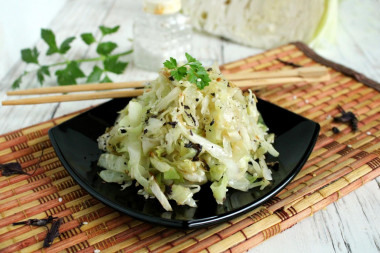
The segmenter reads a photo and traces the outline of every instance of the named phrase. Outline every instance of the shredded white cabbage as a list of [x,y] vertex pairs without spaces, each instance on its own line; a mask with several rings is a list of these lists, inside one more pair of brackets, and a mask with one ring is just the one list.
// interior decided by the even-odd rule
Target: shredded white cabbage
[[269,134],[256,107],[257,99],[251,91],[244,93],[224,78],[217,67],[207,69],[211,82],[202,91],[188,81],[171,81],[169,70],[164,68],[157,79],[149,83],[144,94],[132,100],[121,112],[114,126],[106,131],[98,140],[99,148],[107,152],[100,156],[98,165],[106,169],[100,173],[100,177],[107,182],[119,183],[126,187],[134,180],[143,188],[140,193],[147,197],[156,197],[166,211],[173,210],[168,200],[173,200],[179,205],[186,205],[197,207],[193,195],[200,190],[199,186],[211,181],[211,189],[217,203],[222,204],[229,188],[246,191],[254,187],[265,188],[273,178],[264,158],[267,153],[273,156],[279,155],[272,145],[274,138],[273,134]]

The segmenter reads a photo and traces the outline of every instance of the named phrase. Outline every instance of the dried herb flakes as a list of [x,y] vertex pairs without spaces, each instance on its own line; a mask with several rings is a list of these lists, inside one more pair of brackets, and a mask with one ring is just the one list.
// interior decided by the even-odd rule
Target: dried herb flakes
[[41,160],[44,153],[45,146],[43,146],[42,149],[41,156],[40,156],[35,168],[35,170],[31,173],[25,172],[22,167],[20,163],[16,162],[13,162],[4,164],[0,164],[0,169],[2,172],[2,176],[21,175],[26,175],[33,176],[37,169],[40,165]]
[[29,220],[13,223],[13,225],[26,225],[41,226],[45,226],[49,223],[52,223],[55,219],[59,219],[57,217],[49,216],[45,219],[27,219]]
[[60,218],[53,222],[53,223],[44,240],[43,247],[46,248],[50,247],[52,244],[55,238],[56,238],[60,235],[59,233],[59,229],[62,223],[62,218]]
[[13,163],[1,164],[0,165],[0,170],[2,170],[2,176],[9,176],[18,174],[19,175],[25,174],[28,175],[32,175],[24,171],[23,170],[20,163],[16,162],[11,162]]
[[346,112],[339,104],[338,106],[338,110],[340,111],[341,115],[342,116],[338,116],[334,117],[334,121],[336,122],[347,123],[350,125],[352,130],[355,131],[358,129],[358,120],[355,114],[354,113],[350,111]]

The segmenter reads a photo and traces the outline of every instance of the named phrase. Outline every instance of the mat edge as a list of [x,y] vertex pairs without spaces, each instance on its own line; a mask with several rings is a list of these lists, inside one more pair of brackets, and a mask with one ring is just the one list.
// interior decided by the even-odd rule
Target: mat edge
[[363,74],[345,66],[341,64],[336,63],[323,57],[314,51],[314,50],[304,43],[299,41],[294,41],[296,42],[291,42],[290,44],[294,45],[300,50],[308,57],[317,62],[328,67],[332,68],[341,73],[353,78],[362,83],[368,86],[377,90],[378,91],[380,91],[380,83],[373,80],[369,78]]

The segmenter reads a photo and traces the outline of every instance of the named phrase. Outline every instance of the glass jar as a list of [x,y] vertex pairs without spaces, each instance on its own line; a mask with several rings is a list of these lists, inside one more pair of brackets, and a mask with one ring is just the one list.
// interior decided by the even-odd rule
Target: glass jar
[[171,57],[181,61],[185,61],[185,52],[189,52],[191,48],[192,28],[187,17],[179,13],[181,6],[181,0],[144,0],[144,13],[135,20],[133,28],[134,38],[133,46],[134,50],[133,55],[135,65],[139,68],[151,71],[156,71],[163,67],[163,62]]

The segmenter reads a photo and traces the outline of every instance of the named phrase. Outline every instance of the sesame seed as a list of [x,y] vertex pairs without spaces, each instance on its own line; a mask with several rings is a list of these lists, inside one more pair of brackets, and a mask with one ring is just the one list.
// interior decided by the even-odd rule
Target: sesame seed
[[348,144],[347,147],[352,148],[352,145]]
[[202,80],[199,78],[198,77],[197,82],[200,82]]
[[94,252],[95,253],[99,253],[102,252],[98,249],[95,249]]
[[305,103],[308,104],[309,102],[309,100],[307,99],[305,99]]
[[86,222],[82,222],[83,225],[87,225],[89,223],[85,221]]
[[332,118],[330,114],[326,116],[326,120],[328,120]]
[[366,132],[367,135],[371,135],[371,132],[369,131]]
[[297,96],[295,94],[293,97],[293,100],[296,100],[297,98]]
[[60,202],[64,201],[63,200],[61,197],[57,200]]

